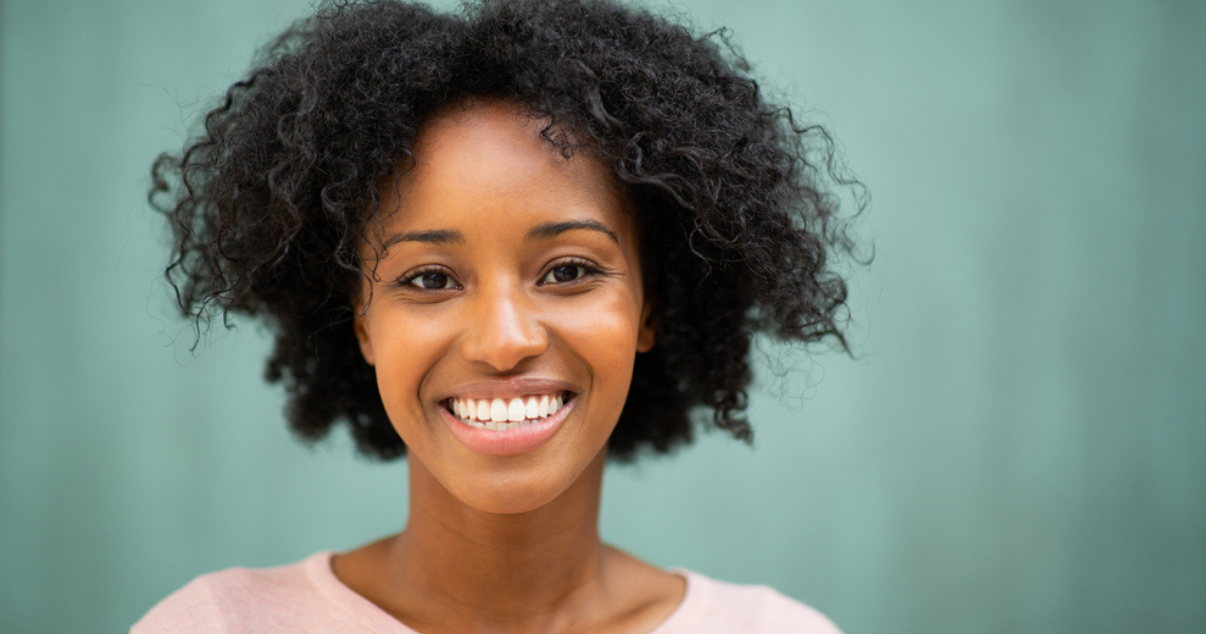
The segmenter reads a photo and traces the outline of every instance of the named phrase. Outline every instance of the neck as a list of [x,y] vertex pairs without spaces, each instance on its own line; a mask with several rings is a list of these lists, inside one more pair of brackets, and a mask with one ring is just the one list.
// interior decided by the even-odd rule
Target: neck
[[438,606],[442,614],[414,615],[422,620],[433,619],[443,629],[472,615],[478,626],[483,622],[507,629],[535,631],[551,627],[556,615],[574,611],[574,606],[592,599],[592,591],[600,591],[605,549],[599,538],[597,526],[605,452],[601,453],[568,489],[548,504],[527,512],[512,514],[487,513],[466,506],[446,490],[418,460],[410,460],[410,514],[406,530],[393,539],[387,549],[401,587],[426,606]]

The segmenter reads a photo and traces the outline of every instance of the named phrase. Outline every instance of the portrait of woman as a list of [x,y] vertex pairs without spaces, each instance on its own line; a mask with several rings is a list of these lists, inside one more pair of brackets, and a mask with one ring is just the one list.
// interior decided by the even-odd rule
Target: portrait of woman
[[107,0],[0,0],[0,632],[507,632],[952,634],[1206,632],[1206,327],[1206,151],[1206,5],[1194,2],[790,0]]
[[264,320],[276,337],[266,376],[287,390],[289,424],[305,440],[347,427],[366,456],[408,461],[410,511],[404,530],[344,553],[321,552],[293,566],[206,574],[158,605],[133,628],[135,633],[174,631],[609,632],[837,632],[821,614],[768,588],[725,584],[687,570],[664,571],[599,540],[598,525],[604,464],[670,451],[691,441],[698,425],[712,425],[739,439],[751,439],[746,409],[752,335],[761,331],[804,344],[829,336],[844,344],[839,318],[847,290],[832,261],[848,244],[837,218],[833,142],[823,129],[802,126],[787,107],[767,102],[720,37],[701,36],[652,13],[601,0],[500,0],[468,5],[455,16],[407,2],[333,3],[287,31],[205,117],[204,132],[178,155],[166,154],[156,163],[151,200],[174,228],[175,252],[167,273],[186,316],[243,313]]

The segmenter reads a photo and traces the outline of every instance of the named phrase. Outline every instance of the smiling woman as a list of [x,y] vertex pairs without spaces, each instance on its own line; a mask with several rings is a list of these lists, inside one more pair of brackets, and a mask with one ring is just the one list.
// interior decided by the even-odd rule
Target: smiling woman
[[539,136],[544,121],[532,119],[510,102],[472,100],[455,106],[426,125],[415,140],[412,163],[388,180],[381,197],[382,221],[360,250],[373,275],[364,277],[355,305],[354,329],[366,362],[373,366],[385,412],[407,448],[411,470],[426,469],[446,490],[475,508],[495,513],[525,513],[555,501],[603,451],[625,403],[636,355],[653,347],[652,305],[645,298],[635,218],[604,161],[581,152],[568,159]]
[[[826,183],[851,184],[832,174],[832,145],[822,129],[797,127],[787,109],[764,102],[739,57],[656,16],[602,2],[505,0],[481,3],[454,17],[396,2],[328,6],[287,32],[205,120],[205,132],[178,156],[164,155],[156,164],[152,202],[170,218],[176,233],[175,257],[168,271],[184,312],[202,321],[223,310],[263,317],[278,336],[267,376],[289,390],[289,424],[306,440],[323,436],[336,424],[348,424],[362,452],[383,459],[408,457],[411,513],[404,531],[346,553],[320,552],[301,563],[267,570],[229,570],[200,577],[156,606],[133,628],[134,632],[329,631],[428,632],[836,632],[824,616],[767,588],[729,585],[686,570],[662,571],[599,541],[597,522],[605,461],[668,451],[691,440],[696,425],[712,424],[748,441],[753,431],[743,416],[751,336],[760,331],[805,343],[831,336],[844,345],[838,322],[846,285],[832,270],[832,251],[848,249]],[[711,409],[710,424],[691,410]]]

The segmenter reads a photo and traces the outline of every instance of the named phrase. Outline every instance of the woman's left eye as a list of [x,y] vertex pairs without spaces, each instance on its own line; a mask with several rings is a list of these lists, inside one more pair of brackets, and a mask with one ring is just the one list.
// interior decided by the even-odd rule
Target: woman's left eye
[[581,264],[574,264],[571,263],[559,265],[549,270],[541,280],[543,284],[572,282],[585,276],[592,271],[590,268]]

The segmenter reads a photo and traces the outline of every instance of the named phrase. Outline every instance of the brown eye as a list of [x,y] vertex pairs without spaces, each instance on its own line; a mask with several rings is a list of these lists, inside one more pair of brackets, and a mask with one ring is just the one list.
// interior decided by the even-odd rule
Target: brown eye
[[585,267],[578,265],[561,265],[552,269],[547,273],[542,282],[547,283],[561,283],[573,281],[581,277],[585,274]]
[[455,288],[455,284],[450,276],[444,273],[438,272],[427,272],[416,276],[409,281],[409,284],[427,290],[438,290],[442,289]]

